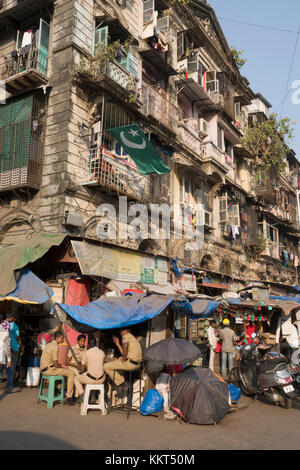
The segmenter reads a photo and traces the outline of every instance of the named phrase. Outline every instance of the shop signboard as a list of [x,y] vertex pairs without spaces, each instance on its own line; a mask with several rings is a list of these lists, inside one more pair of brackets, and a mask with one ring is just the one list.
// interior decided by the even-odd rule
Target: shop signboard
[[148,284],[152,284],[167,285],[167,273],[159,269],[165,269],[165,264],[160,259],[159,263],[154,256],[144,256],[141,254],[124,248],[112,247],[106,247],[89,242],[75,241],[71,242],[83,275],[99,276],[120,281],[136,282],[140,282]]
[[214,279],[206,277],[204,277],[202,283],[203,286],[214,288],[222,289],[227,290],[228,288],[228,283],[225,281],[218,279]]

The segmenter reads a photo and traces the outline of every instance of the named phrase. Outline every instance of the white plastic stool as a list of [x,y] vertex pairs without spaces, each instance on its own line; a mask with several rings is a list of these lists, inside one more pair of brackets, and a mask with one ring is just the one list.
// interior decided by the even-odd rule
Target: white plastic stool
[[[104,389],[104,384],[96,385],[92,385],[88,384],[85,386],[85,390],[83,402],[81,406],[81,409],[80,414],[83,415],[87,415],[87,410],[90,409],[97,409],[101,411],[103,415],[107,415],[106,411],[104,397],[105,392]],[[89,404],[90,392],[92,391],[99,391],[99,399],[97,404]]]

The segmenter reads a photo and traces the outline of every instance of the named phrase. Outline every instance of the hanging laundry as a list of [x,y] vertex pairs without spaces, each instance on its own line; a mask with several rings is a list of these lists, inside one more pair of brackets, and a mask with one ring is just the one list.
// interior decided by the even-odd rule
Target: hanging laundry
[[237,239],[238,238],[240,234],[239,229],[239,227],[235,225],[231,225],[231,231],[232,237],[233,239]]

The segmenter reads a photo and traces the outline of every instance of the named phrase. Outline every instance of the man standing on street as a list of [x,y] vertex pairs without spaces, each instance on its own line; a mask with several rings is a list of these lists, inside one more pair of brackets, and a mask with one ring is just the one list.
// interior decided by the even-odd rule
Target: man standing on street
[[11,366],[9,371],[9,375],[8,379],[9,383],[8,388],[10,391],[13,389],[16,371],[19,355],[20,346],[21,344],[19,328],[17,324],[15,323],[16,319],[13,314],[8,314],[6,319],[9,324],[10,328],[9,330],[11,346]]
[[227,358],[228,360],[228,377],[230,374],[230,372],[233,366],[234,340],[235,342],[235,333],[230,327],[230,323],[229,319],[224,319],[223,322],[224,327],[221,332],[220,337],[222,340],[222,374],[224,378],[226,374]]
[[207,331],[208,336],[208,340],[210,348],[209,368],[213,371],[214,371],[214,363],[216,351],[217,343],[218,342],[215,331],[216,325],[216,324],[215,320],[210,320],[210,325]]
[[82,363],[82,372],[86,371],[85,373],[76,375],[74,380],[76,389],[75,394],[78,398],[78,402],[83,402],[84,390],[82,384],[94,384],[99,385],[105,382],[105,375],[103,369],[103,363],[105,358],[105,354],[102,350],[97,347],[95,338],[90,338],[88,346],[88,350],[83,354]]
[[4,369],[6,369],[7,380],[6,391],[10,391],[10,385],[8,379],[10,375],[11,359],[10,338],[9,331],[9,326],[8,322],[3,322],[0,326],[0,384],[2,380]]
[[54,335],[54,340],[46,345],[44,349],[41,357],[41,361],[40,365],[41,373],[46,376],[50,376],[61,375],[67,377],[67,394],[66,392],[67,399],[65,399],[65,403],[69,405],[74,405],[72,399],[74,383],[74,372],[65,366],[58,363],[59,345],[64,342],[64,335],[60,332],[56,332]]

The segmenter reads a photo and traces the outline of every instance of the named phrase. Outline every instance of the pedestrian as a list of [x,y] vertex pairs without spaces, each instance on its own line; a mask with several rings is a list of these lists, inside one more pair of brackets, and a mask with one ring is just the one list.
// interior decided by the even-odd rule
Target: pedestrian
[[224,326],[220,334],[220,337],[222,341],[222,366],[221,370],[224,378],[226,374],[227,362],[228,359],[228,374],[229,376],[233,365],[234,343],[236,339],[235,333],[230,327],[230,323],[229,319],[224,319],[223,324]]
[[89,340],[88,346],[88,350],[83,353],[82,364],[82,371],[84,373],[76,375],[74,380],[75,384],[75,397],[77,398],[77,402],[82,403],[84,395],[84,390],[82,384],[95,384],[99,385],[105,382],[105,374],[103,370],[103,363],[105,358],[105,354],[102,350],[98,348],[96,343],[96,339],[92,337]]
[[10,339],[9,330],[9,326],[8,322],[3,322],[0,326],[0,384],[2,381],[3,373],[6,368],[7,381],[6,388],[7,393],[11,390],[10,384],[8,379],[10,376],[11,358]]
[[210,320],[210,325],[207,331],[208,336],[208,340],[210,348],[209,364],[209,368],[213,371],[214,371],[214,363],[217,345],[218,340],[215,332],[216,324],[215,320]]
[[52,376],[61,375],[67,377],[67,390],[65,403],[69,405],[74,405],[72,398],[73,394],[74,380],[75,373],[66,366],[59,364],[58,360],[59,348],[59,344],[64,342],[64,334],[58,331],[54,335],[54,340],[47,344],[44,349],[42,353],[40,364],[41,373],[46,376]]
[[19,328],[16,323],[16,319],[14,314],[7,314],[6,320],[9,324],[9,329],[11,353],[11,366],[9,371],[9,375],[8,379],[9,383],[8,387],[11,392],[14,386],[17,363],[18,365],[19,354],[21,343]]

